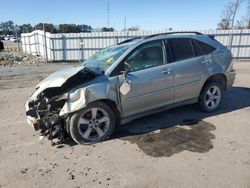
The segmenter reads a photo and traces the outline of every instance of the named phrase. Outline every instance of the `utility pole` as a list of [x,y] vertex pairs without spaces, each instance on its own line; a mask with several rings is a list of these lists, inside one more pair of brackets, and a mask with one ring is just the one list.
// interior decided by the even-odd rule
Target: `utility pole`
[[109,0],[108,0],[107,4],[108,2],[107,6],[108,20],[107,19],[108,27],[109,29],[109,21],[110,17],[109,19],[110,14],[109,16],[110,12]]
[[17,40],[18,48],[18,53],[20,51],[19,40],[17,33],[17,27],[19,26],[15,25],[14,27],[16,40]]
[[232,50],[233,40],[233,30],[235,18],[237,11],[239,8],[241,4],[244,0],[236,0],[234,3],[234,8],[232,20],[231,25],[231,35],[229,40],[230,42],[229,41],[230,45],[229,43],[230,47],[229,45],[230,51]]
[[127,22],[126,24],[127,20],[126,22],[126,16],[125,14],[124,23],[124,31],[128,30],[127,29]]
[[239,8],[240,4],[244,1],[242,0],[237,0],[235,3],[234,11],[231,25],[231,29],[233,29],[235,19],[236,13]]
[[43,24],[44,38],[44,49],[45,55],[46,63],[48,63],[48,58],[47,49],[47,45],[46,34],[44,22]]

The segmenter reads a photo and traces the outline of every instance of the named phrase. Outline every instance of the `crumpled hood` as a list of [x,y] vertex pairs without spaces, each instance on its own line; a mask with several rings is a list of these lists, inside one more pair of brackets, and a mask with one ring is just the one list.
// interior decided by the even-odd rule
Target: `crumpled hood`
[[78,66],[76,67],[69,67],[63,68],[59,70],[52,74],[42,81],[36,86],[36,90],[29,99],[29,101],[34,100],[36,99],[38,95],[46,89],[49,88],[60,87],[70,78],[85,68],[82,66]]
[[60,87],[64,84],[66,80],[67,80],[74,75],[84,68],[83,66],[78,66],[76,67],[69,67],[63,68],[55,72],[39,83],[36,87],[37,88],[43,88]]

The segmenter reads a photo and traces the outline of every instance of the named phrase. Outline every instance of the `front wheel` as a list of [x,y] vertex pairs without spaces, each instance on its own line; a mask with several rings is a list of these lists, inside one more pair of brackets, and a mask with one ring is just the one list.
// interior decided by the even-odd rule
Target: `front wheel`
[[199,105],[201,110],[207,112],[209,112],[214,111],[218,109],[222,101],[224,92],[220,84],[216,82],[213,82],[206,85],[201,92],[200,96],[199,97]]
[[85,108],[72,116],[70,122],[70,134],[73,140],[79,144],[91,144],[99,142],[104,140],[108,138],[113,132],[115,125],[115,120],[113,112],[111,108],[106,104],[102,102],[95,102],[90,104]]

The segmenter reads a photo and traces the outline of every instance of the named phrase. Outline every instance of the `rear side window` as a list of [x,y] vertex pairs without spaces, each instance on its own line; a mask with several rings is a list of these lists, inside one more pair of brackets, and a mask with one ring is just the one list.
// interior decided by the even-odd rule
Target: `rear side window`
[[215,48],[209,45],[199,41],[196,41],[200,44],[199,45],[202,49],[205,54],[209,54],[213,52],[214,50],[215,52]]
[[177,61],[194,57],[195,55],[192,47],[191,40],[189,39],[181,38],[177,38],[175,39],[169,39],[169,46],[170,44],[173,60],[173,61]]
[[199,46],[199,42],[196,40],[192,40],[192,42],[195,53],[196,56],[200,56],[204,55],[204,53],[200,45]]

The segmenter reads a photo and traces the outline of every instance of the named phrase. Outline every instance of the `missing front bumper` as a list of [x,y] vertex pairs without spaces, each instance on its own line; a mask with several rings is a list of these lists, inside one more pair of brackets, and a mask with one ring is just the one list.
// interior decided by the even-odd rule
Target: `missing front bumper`
[[68,119],[66,115],[62,117],[57,114],[59,113],[55,113],[51,112],[45,115],[40,118],[39,114],[35,108],[30,107],[30,103],[29,101],[25,103],[26,117],[28,124],[36,131],[40,131],[40,135],[44,137],[47,137],[50,141],[51,139],[51,144],[54,145],[56,143],[52,141],[55,139],[59,139],[57,143],[62,143],[68,136],[66,129],[67,122],[66,119]]
[[[40,129],[39,128],[37,118],[29,116],[30,115],[26,115],[26,121],[27,119],[28,124],[36,131]],[[29,102],[28,100],[25,104],[25,106],[26,114],[28,114],[26,113],[30,110],[29,107]]]

